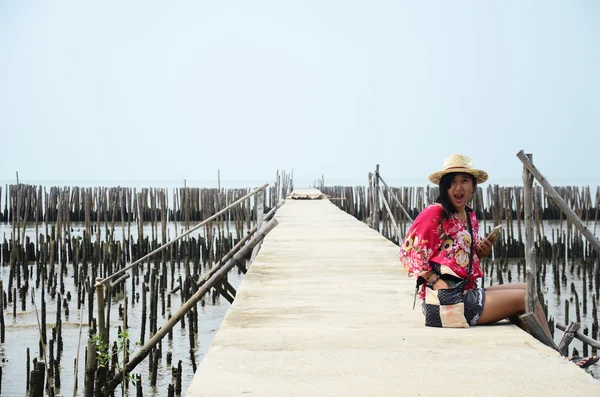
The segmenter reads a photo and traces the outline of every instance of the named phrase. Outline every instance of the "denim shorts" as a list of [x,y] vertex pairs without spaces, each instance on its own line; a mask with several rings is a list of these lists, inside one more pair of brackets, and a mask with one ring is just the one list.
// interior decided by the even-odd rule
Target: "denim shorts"
[[485,304],[485,290],[482,288],[475,289],[466,291],[464,297],[464,315],[467,322],[471,325],[476,325],[483,311],[483,308]]

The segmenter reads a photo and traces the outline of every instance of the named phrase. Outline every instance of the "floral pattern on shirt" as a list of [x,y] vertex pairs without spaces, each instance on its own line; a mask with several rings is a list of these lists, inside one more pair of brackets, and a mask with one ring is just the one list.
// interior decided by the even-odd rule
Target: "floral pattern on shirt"
[[[466,222],[463,222],[454,216],[447,218],[442,207],[437,204],[432,204],[424,209],[417,217],[407,232],[400,249],[400,261],[411,276],[416,277],[422,272],[431,270],[430,262],[436,263],[447,266],[451,269],[460,277],[465,278],[468,272],[469,257],[472,239]],[[467,289],[476,288],[476,280],[483,276],[481,265],[475,252],[472,261],[473,268],[469,283],[467,283]],[[474,212],[470,210],[470,216],[476,248],[479,241],[478,232],[478,222]],[[423,285],[419,295],[424,298],[425,285]]]

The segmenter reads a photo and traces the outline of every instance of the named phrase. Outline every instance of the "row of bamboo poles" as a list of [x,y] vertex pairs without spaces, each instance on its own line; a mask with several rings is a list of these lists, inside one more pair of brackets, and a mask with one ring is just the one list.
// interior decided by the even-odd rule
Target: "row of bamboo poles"
[[[331,201],[343,210],[360,220],[372,225],[374,216],[380,221],[379,229],[385,236],[396,243],[401,239],[414,218],[428,205],[434,202],[439,194],[438,186],[414,187],[391,187],[379,195],[378,203],[374,207],[373,188],[369,186],[319,186],[322,192],[336,199]],[[484,188],[478,187],[472,202],[473,208],[479,220],[482,231],[487,231],[493,226],[503,224],[503,237],[498,243],[497,249],[510,258],[523,257],[523,214],[524,208],[522,187],[504,187],[497,185],[491,185]],[[534,212],[536,241],[543,242],[544,238],[553,244],[568,248],[573,256],[584,256],[590,254],[590,247],[582,239],[580,234],[573,228],[572,224],[540,186],[534,186]],[[595,235],[597,231],[600,199],[600,187],[596,188],[595,200],[591,199],[589,187],[556,187],[557,191]],[[545,230],[544,220],[557,221],[558,227],[554,230]],[[385,207],[384,198],[400,231],[399,235]],[[555,255],[564,254],[564,250],[559,250]],[[401,205],[396,202],[392,195],[396,197]],[[549,233],[553,237],[545,237]]]
[[[167,222],[174,222],[174,237],[177,237],[178,229],[189,229],[191,222],[197,222],[209,217],[247,193],[247,189],[177,188],[170,202],[168,189],[156,188],[142,188],[138,193],[136,188],[116,187],[98,187],[90,188],[68,187],[50,187],[48,194],[45,186],[19,185],[8,185],[5,197],[5,209],[2,218],[4,222],[10,222],[13,232],[9,239],[25,242],[25,228],[35,226],[36,245],[45,237],[40,234],[39,227],[44,226],[46,239],[50,238],[49,228],[52,229],[52,239],[58,244],[57,253],[63,252],[62,248],[74,230],[82,228],[90,236],[96,233],[97,241],[101,239],[101,225],[104,225],[104,234],[108,239],[120,227],[122,236],[130,236],[132,227],[137,227],[137,235],[144,240],[144,223],[151,223],[151,241],[158,239],[160,227],[160,242],[164,244],[171,237],[167,229]],[[293,187],[291,177],[287,174],[278,172],[274,188],[267,188],[264,207],[267,211],[280,200],[286,190],[290,191]],[[239,218],[242,212],[247,222],[255,215],[252,208],[254,203],[250,200],[218,218],[226,223]],[[243,225],[235,224],[238,231]],[[3,192],[0,186],[0,201]],[[207,227],[207,236],[211,232]]]
[[[5,186],[4,209],[0,214],[0,222],[18,223],[24,220],[31,222],[54,222],[63,221],[88,223],[99,221],[109,221],[121,217],[136,220],[140,218],[147,220],[189,222],[201,221],[214,213],[214,208],[228,199],[226,195],[234,195],[246,189],[193,188],[183,187],[174,189],[170,198],[168,188],[93,187],[47,187],[39,185],[16,184]],[[268,207],[277,202],[278,189],[270,189],[265,201]],[[3,196],[2,186],[0,188],[0,203]]]
[[[180,308],[203,287],[207,291],[176,321],[187,331],[189,356],[175,358],[160,338],[140,359],[148,362],[149,373],[134,375],[136,395],[143,395],[142,387],[156,387],[159,368],[171,368],[172,378],[165,393],[169,396],[182,394],[182,374],[188,362],[195,372],[200,314],[197,305],[204,306],[206,298],[216,304],[221,296],[232,302],[236,292],[227,280],[227,272],[219,274],[218,283],[204,284],[232,260],[234,249],[247,248],[258,230],[257,225],[265,212],[273,213],[281,199],[294,188],[292,177],[284,172],[277,175],[274,187],[264,188],[260,200],[249,194],[250,189],[219,189],[177,188],[170,202],[168,189],[51,187],[47,194],[45,187],[20,184],[8,186],[3,217],[10,225],[0,244],[0,264],[7,269],[8,277],[0,285],[0,343],[15,343],[18,333],[8,333],[4,318],[12,311],[12,327],[17,326],[25,313],[33,311],[39,316],[39,346],[27,346],[25,389],[28,396],[65,394],[65,375],[73,391],[87,397],[114,395],[114,387],[130,388],[124,365],[129,361],[129,349],[119,345],[144,344],[162,332],[159,318],[170,320],[175,298]],[[80,325],[87,329],[88,338],[74,364],[74,379],[68,364],[61,364],[64,348],[62,321],[72,316],[75,309],[79,313]],[[123,337],[128,329],[132,310],[141,311],[140,333]],[[85,369],[83,388],[77,385],[79,362]],[[126,269],[126,264],[138,261],[139,265],[110,280],[109,276]],[[194,222],[211,217],[215,219],[195,230]],[[55,307],[56,318],[48,318],[49,307]],[[240,203],[215,217],[220,210],[236,202]],[[235,259],[240,272],[245,272],[243,261]],[[111,314],[110,306],[120,301],[118,311]],[[102,289],[98,294],[98,280],[107,280]],[[174,336],[171,329],[166,336],[170,342]],[[101,352],[111,358],[105,364]],[[150,257],[153,250],[161,251]]]

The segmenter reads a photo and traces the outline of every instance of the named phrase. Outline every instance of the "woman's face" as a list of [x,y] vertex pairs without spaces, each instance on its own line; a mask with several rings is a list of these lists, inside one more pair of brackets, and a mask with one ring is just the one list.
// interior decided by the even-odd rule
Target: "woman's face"
[[474,184],[471,175],[464,173],[459,173],[453,177],[448,193],[450,201],[458,212],[462,212],[469,201],[472,195],[474,188]]

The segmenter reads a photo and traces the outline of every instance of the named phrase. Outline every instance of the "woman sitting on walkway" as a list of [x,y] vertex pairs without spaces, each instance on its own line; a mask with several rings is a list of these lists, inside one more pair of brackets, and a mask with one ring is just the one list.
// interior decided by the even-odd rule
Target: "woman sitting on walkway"
[[[428,180],[439,185],[439,196],[435,203],[425,208],[417,217],[407,233],[400,250],[400,260],[410,275],[418,277],[417,286],[419,296],[426,301],[423,305],[427,326],[464,327],[491,324],[507,318],[523,328],[522,324],[517,317],[526,312],[526,285],[522,283],[518,284],[506,284],[484,288],[477,288],[477,280],[483,276],[480,259],[489,254],[496,237],[482,238],[478,236],[479,226],[475,213],[467,204],[476,190],[477,184],[485,182],[489,176],[485,171],[474,169],[470,159],[463,155],[452,155],[445,160],[443,169],[430,175]],[[536,302],[535,314],[548,337],[552,338],[544,312],[539,302]],[[450,295],[449,290],[456,287],[461,291],[451,297],[462,301],[456,305],[442,306]],[[599,360],[595,356],[579,360],[576,364],[584,368]],[[461,296],[463,287],[465,292]]]

